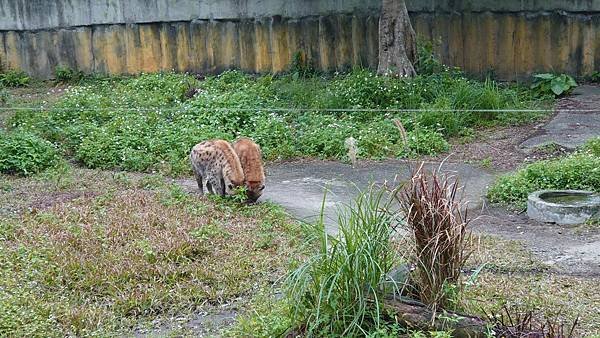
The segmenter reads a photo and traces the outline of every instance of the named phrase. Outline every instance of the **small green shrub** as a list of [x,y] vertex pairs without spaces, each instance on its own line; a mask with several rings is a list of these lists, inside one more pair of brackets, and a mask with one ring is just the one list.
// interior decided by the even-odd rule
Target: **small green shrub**
[[419,39],[417,43],[417,60],[415,64],[415,69],[417,74],[424,75],[430,75],[450,70],[449,68],[440,62],[438,58],[434,55],[433,48],[433,42],[422,39]]
[[0,105],[4,105],[7,104],[11,97],[10,93],[2,86],[0,86]]
[[60,157],[54,146],[50,143],[32,134],[21,131],[15,131],[10,133],[0,132],[0,172],[8,174],[29,175],[37,173],[54,166],[59,163]]
[[306,78],[312,76],[316,74],[316,72],[311,62],[307,59],[306,54],[301,51],[297,51],[292,58],[292,62],[290,66],[290,72],[294,80],[297,80],[299,78]]
[[528,165],[514,173],[501,176],[489,189],[487,195],[490,202],[504,204],[523,209],[526,205],[527,197],[533,191],[545,189],[578,189],[600,191],[600,158],[598,149],[599,139],[595,139],[587,143],[582,150],[565,158],[541,161]]
[[30,78],[24,71],[20,70],[10,70],[6,72],[1,74],[0,75],[0,84],[1,84],[7,87],[21,87],[26,86],[30,83]]
[[78,81],[82,79],[83,77],[83,72],[79,71],[75,71],[67,66],[65,66],[60,65],[55,68],[55,78],[57,82],[62,83],[70,83]]
[[565,94],[569,94],[577,85],[574,79],[570,76],[566,74],[556,74],[544,73],[534,75],[534,82],[531,86],[532,89],[540,95],[545,95],[552,94],[558,96]]
[[589,78],[591,82],[598,83],[600,82],[600,71],[596,71],[592,73]]

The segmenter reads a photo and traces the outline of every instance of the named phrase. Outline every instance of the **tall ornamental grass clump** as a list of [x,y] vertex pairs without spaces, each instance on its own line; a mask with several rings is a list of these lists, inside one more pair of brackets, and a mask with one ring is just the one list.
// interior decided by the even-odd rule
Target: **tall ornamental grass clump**
[[456,305],[461,292],[461,272],[469,255],[466,245],[469,235],[467,213],[459,197],[458,181],[447,176],[442,176],[437,170],[429,173],[421,166],[415,171],[409,182],[394,194],[404,215],[404,222],[411,238],[409,242],[412,246],[411,260],[415,267],[412,279],[418,297],[422,302],[431,306],[434,310],[439,307],[453,309]]
[[293,305],[294,325],[308,336],[363,336],[382,325],[382,290],[380,286],[397,258],[391,246],[391,238],[395,225],[395,215],[390,212],[392,205],[384,191],[372,188],[359,194],[351,205],[340,211],[338,219],[339,233],[333,236],[327,234],[322,216],[314,230],[318,240],[318,252],[291,273],[286,281],[289,303]]

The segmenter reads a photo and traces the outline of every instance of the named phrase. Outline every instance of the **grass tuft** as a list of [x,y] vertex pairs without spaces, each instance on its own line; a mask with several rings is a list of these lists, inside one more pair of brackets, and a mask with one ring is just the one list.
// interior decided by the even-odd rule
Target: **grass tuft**
[[448,176],[440,177],[436,171],[427,174],[422,163],[414,173],[411,180],[394,195],[398,202],[405,217],[404,221],[414,243],[414,249],[413,258],[416,268],[413,279],[420,300],[434,309],[440,307],[454,309],[458,303],[457,297],[461,294],[461,272],[470,254],[466,247],[469,236],[467,229],[468,224],[467,213],[458,197],[459,188],[457,179],[451,180]]
[[350,336],[363,335],[383,325],[380,318],[383,310],[380,305],[382,295],[380,285],[384,281],[396,258],[391,246],[391,237],[394,227],[394,215],[390,213],[391,201],[386,201],[385,193],[372,187],[368,191],[360,193],[350,206],[340,211],[338,219],[339,235],[331,236],[327,234],[322,220],[315,225],[319,246],[318,252],[289,274],[286,282],[289,301],[293,308],[292,312],[294,328],[303,332],[308,336],[320,336],[335,335]]

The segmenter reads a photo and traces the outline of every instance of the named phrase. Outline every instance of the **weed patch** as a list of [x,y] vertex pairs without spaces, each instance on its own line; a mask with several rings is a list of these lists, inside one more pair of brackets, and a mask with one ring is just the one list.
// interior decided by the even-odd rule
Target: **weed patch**
[[55,80],[59,83],[65,84],[80,81],[84,76],[83,72],[74,70],[66,66],[62,66],[60,65],[55,68]]
[[[315,74],[300,63],[292,75],[252,77],[233,70],[200,82],[192,76],[170,73],[148,74],[130,78],[85,79],[80,86],[73,87],[50,110],[32,112],[20,111],[10,120],[11,127],[29,130],[56,144],[87,167],[105,169],[119,168],[130,171],[158,171],[171,175],[188,174],[187,156],[191,147],[201,140],[216,138],[231,140],[239,136],[248,136],[259,143],[267,160],[307,156],[325,158],[347,159],[343,140],[352,137],[357,140],[358,158],[408,157],[434,154],[448,149],[447,138],[461,133],[468,128],[504,123],[516,123],[535,118],[540,114],[480,113],[477,109],[518,108],[535,108],[539,103],[522,87],[500,85],[491,80],[480,82],[465,78],[459,72],[447,70],[409,79],[388,78],[360,69],[328,77]],[[391,120],[397,118],[401,120],[406,129],[408,144],[403,141]],[[388,113],[384,109],[428,109],[421,113]],[[455,112],[456,109],[469,109],[473,112]],[[372,109],[372,111],[350,111],[353,109]]]
[[600,300],[598,294],[598,279],[555,275],[548,273],[537,273],[533,274],[521,273],[501,274],[503,273],[482,272],[476,283],[466,291],[465,297],[471,301],[465,306],[472,313],[500,313],[504,307],[515,309],[525,312],[533,312],[536,316],[538,323],[543,323],[545,318],[563,321],[567,327],[579,316],[577,336],[586,336],[598,332],[600,323],[597,305]]
[[30,77],[22,70],[9,70],[3,73],[0,73],[0,85],[8,87],[23,87],[28,85],[30,81]]

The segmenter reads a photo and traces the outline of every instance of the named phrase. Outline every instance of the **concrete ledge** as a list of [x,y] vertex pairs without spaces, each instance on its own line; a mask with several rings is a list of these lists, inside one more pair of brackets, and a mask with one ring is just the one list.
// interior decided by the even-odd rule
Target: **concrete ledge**
[[367,13],[378,12],[380,8],[380,0],[312,0],[294,1],[272,0],[85,0],[1,0],[0,5],[0,30],[35,30],[74,27],[80,26],[165,22],[174,22],[217,19],[215,20],[257,18],[279,16],[290,18],[300,18],[310,16],[320,16],[345,13]]
[[[173,22],[216,19],[220,20],[254,18],[281,16],[287,18],[300,18],[310,16],[318,16],[354,13],[371,14],[380,12],[381,0],[309,0],[295,1],[273,0],[1,0],[0,5],[0,30],[35,30],[87,26],[102,24],[106,25],[121,24],[163,22]],[[556,11],[587,14],[600,13],[600,0],[507,0],[503,1],[491,0],[407,0],[407,7],[411,13],[434,13],[495,12],[501,13],[514,12],[549,12]]]
[[600,0],[504,0],[500,1],[496,0],[406,0],[408,10],[415,12],[515,12],[557,11],[574,12],[581,12],[585,13],[600,12]]

